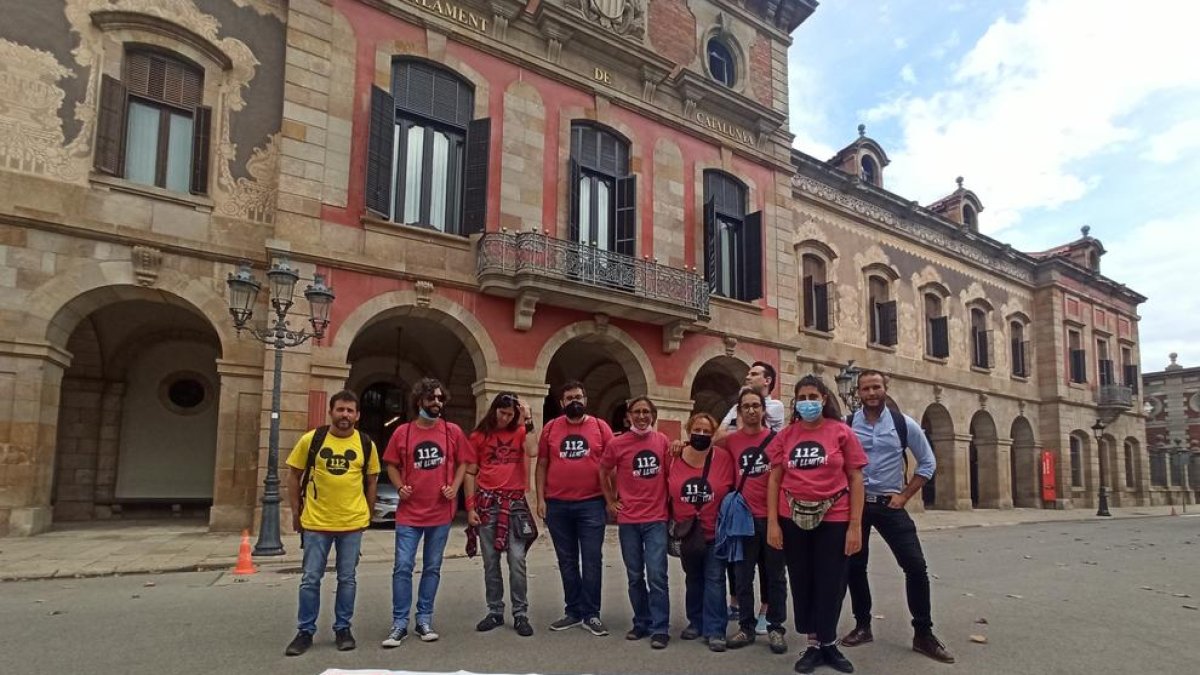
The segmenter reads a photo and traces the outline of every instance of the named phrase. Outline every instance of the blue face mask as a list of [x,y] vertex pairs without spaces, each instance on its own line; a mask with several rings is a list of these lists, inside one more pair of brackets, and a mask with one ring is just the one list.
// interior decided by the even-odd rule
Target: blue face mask
[[434,413],[430,411],[425,407],[421,406],[418,411],[419,416],[423,419],[430,420],[435,420],[440,417],[440,413]]
[[814,422],[822,416],[823,409],[823,405],[821,401],[802,400],[795,402],[795,411],[805,422]]

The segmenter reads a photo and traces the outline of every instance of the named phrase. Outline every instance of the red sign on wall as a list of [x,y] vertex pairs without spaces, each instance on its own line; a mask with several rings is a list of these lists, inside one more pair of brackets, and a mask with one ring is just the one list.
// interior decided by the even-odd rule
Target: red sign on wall
[[1052,506],[1056,500],[1056,485],[1055,456],[1052,451],[1046,450],[1041,453],[1041,474],[1042,496],[1043,502]]

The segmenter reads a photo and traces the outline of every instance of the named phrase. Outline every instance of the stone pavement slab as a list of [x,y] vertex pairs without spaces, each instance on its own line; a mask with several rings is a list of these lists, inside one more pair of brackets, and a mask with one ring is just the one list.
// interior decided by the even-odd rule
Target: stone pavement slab
[[[208,533],[206,523],[199,521],[146,521],[123,523],[109,521],[102,523],[70,524],[34,537],[0,539],[0,581],[103,576],[107,575],[231,569],[236,563],[241,537],[238,533]],[[1010,509],[1006,510],[928,511],[914,514],[919,530],[926,531],[971,527],[1002,526],[1028,523],[1091,520],[1098,519],[1091,510]],[[365,533],[362,550],[366,562],[392,561],[394,549],[394,530],[372,528]],[[299,569],[302,559],[298,536],[284,535],[285,555],[255,559],[255,564],[264,570]],[[1114,519],[1170,515],[1171,507],[1131,507],[1111,509]],[[465,524],[457,521],[451,531],[446,557],[463,557],[465,553]],[[609,527],[608,538],[616,541],[616,530]],[[545,544],[549,534],[544,532],[537,545]]]

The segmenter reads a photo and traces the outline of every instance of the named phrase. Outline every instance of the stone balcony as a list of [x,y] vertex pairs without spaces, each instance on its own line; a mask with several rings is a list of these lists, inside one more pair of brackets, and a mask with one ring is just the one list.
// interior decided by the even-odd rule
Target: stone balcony
[[667,327],[681,338],[684,326],[709,318],[709,288],[704,278],[697,273],[571,241],[556,239],[538,231],[516,232],[501,231],[483,234],[477,241],[477,278],[483,293],[516,299],[514,328],[528,331],[538,302],[594,313],[620,317]]
[[1128,411],[1133,407],[1134,396],[1132,386],[1117,384],[1108,384],[1099,386],[1096,392],[1096,403],[1100,409],[1117,413]]

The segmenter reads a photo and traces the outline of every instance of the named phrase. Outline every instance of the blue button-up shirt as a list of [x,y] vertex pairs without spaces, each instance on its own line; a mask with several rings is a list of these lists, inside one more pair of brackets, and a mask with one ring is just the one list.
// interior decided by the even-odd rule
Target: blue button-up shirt
[[[868,459],[868,464],[863,470],[865,490],[867,495],[897,494],[903,492],[906,482],[903,450],[891,413],[885,409],[873,425],[868,422],[862,409],[855,413],[852,427],[865,451]],[[936,470],[936,459],[920,425],[905,414],[904,419],[908,427],[908,443],[917,463],[915,473],[931,480]]]

